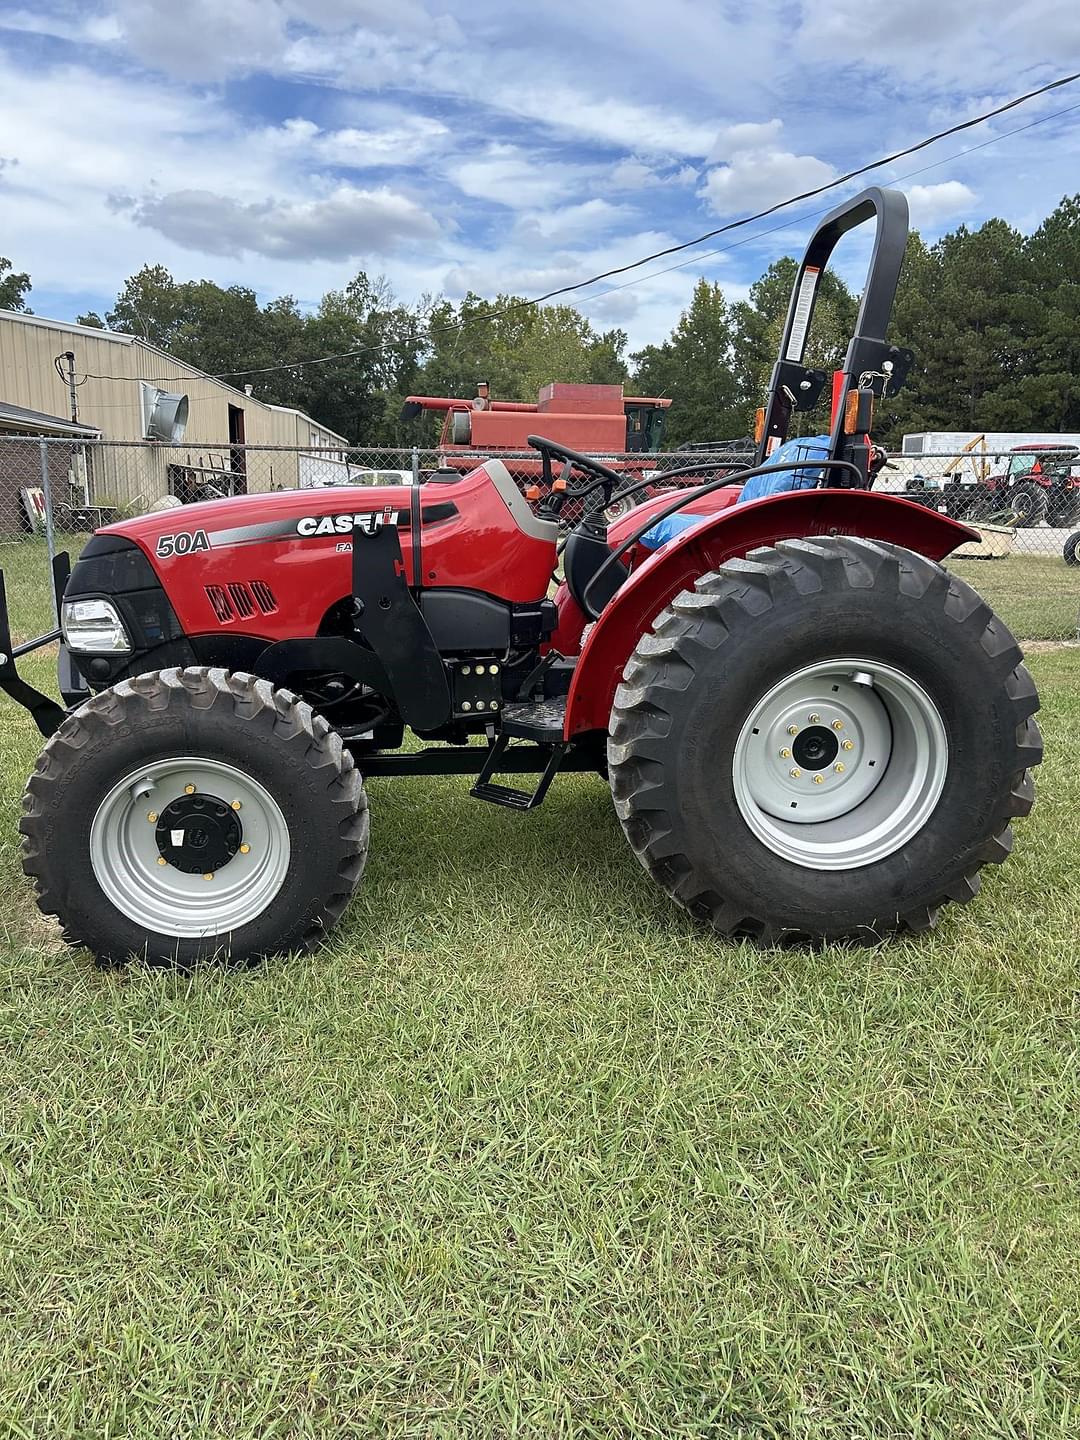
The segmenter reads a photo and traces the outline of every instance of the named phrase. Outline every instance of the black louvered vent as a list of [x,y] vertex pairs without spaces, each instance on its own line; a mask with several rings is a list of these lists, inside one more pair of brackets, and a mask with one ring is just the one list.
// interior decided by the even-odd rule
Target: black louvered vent
[[225,623],[233,619],[233,609],[228,594],[223,587],[216,585],[210,585],[205,587],[207,597],[219,622]]
[[250,588],[261,611],[265,614],[274,613],[277,609],[276,600],[273,593],[268,584],[261,581],[252,581]]
[[245,583],[231,582],[228,586],[228,593],[237,614],[241,618],[248,618],[255,614],[255,606],[250,590]]

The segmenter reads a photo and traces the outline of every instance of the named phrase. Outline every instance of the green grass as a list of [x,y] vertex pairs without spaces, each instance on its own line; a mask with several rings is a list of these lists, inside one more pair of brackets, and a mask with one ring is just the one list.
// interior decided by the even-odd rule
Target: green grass
[[[1019,553],[1000,559],[953,559],[946,562],[948,568],[977,589],[1018,636],[1029,639],[1075,639],[1080,637],[1080,567],[1069,567],[1061,556],[1049,557]],[[1023,545],[1023,531],[1016,542]]]
[[[15,644],[53,629],[56,623],[53,609],[51,573],[45,539],[29,536],[24,539],[0,541],[0,567],[3,571],[11,631]],[[84,533],[71,535],[58,533],[54,539],[57,552],[66,550],[74,561],[90,536]]]
[[1035,816],[1018,827],[1017,852],[969,907],[948,912],[935,934],[868,950],[779,953],[719,942],[676,913],[630,857],[599,779],[565,776],[536,815],[517,816],[469,801],[463,780],[372,782],[373,851],[363,888],[329,949],[243,973],[99,972],[34,916],[19,872],[15,836],[19,788],[38,746],[25,719],[9,706],[0,735],[0,876],[8,894],[0,953],[0,1435],[7,1437],[496,1437],[905,1437],[1044,1437],[1080,1435],[1077,1251],[1080,1245],[1076,820],[1079,808],[1080,652],[1036,654],[1048,747]]

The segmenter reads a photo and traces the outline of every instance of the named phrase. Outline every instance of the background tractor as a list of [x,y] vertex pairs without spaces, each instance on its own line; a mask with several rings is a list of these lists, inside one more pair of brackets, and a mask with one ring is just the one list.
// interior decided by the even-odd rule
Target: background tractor
[[919,475],[908,486],[906,496],[961,520],[980,521],[995,519],[1010,520],[1021,528],[1032,528],[1044,522],[1052,527],[1064,528],[1080,522],[1080,450],[1073,444],[1047,440],[1017,445],[991,463],[984,435],[967,442],[962,452],[945,466],[940,484],[932,485]]
[[[715,462],[702,456],[676,476],[688,486],[608,523],[607,511],[627,493],[626,476],[554,438],[529,434],[546,495],[534,512],[500,458],[414,486],[341,488],[235,497],[106,526],[91,539],[69,576],[60,566],[62,705],[21,679],[0,604],[0,687],[29,710],[48,739],[26,788],[23,859],[42,908],[105,961],[137,955],[186,963],[220,952],[240,958],[310,947],[328,932],[360,882],[370,840],[365,776],[470,775],[475,799],[523,812],[536,807],[563,770],[604,774],[631,851],[677,904],[724,935],[813,942],[929,928],[944,904],[974,897],[981,867],[1009,855],[1012,820],[1029,812],[1040,749],[1036,692],[1012,636],[983,600],[939,563],[973,533],[950,517],[868,488],[879,457],[869,437],[875,399],[900,387],[912,357],[885,339],[908,229],[904,196],[875,188],[828,214],[812,238],[799,271],[751,468],[692,486]],[[833,426],[810,462],[785,443],[796,412],[812,410],[829,377],[802,364],[820,276],[841,236],[872,220],[876,236],[855,332],[833,390]],[[582,507],[562,549],[562,580],[552,592],[563,508]]]

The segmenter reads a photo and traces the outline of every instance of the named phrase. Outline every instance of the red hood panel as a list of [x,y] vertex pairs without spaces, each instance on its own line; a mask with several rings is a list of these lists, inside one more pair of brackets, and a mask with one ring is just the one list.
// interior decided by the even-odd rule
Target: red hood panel
[[[244,496],[178,507],[104,527],[100,534],[123,536],[139,545],[155,568],[186,633],[195,635],[226,629],[276,640],[316,634],[328,610],[351,593],[352,533],[355,523],[396,524],[409,584],[478,590],[514,603],[534,602],[545,596],[556,558],[554,544],[531,537],[520,530],[483,467],[453,482],[414,487],[350,486]],[[213,587],[257,585],[273,596],[272,610],[223,620],[213,601]],[[414,576],[413,501],[420,502],[420,573]]]

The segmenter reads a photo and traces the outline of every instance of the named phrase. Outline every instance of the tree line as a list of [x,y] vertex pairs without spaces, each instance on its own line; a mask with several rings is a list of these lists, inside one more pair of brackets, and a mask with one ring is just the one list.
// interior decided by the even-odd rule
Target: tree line
[[[263,400],[301,408],[356,443],[379,447],[431,442],[435,420],[401,421],[401,402],[410,393],[471,397],[477,380],[489,380],[495,398],[531,400],[547,381],[622,383],[635,392],[672,398],[664,445],[732,438],[748,434],[775,357],[798,263],[787,256],[771,265],[742,302],[728,302],[718,284],[701,279],[667,340],[628,355],[624,330],[601,330],[571,305],[529,306],[519,296],[467,294],[460,302],[429,296],[410,306],[397,299],[386,281],[362,273],[307,312],[289,295],[261,305],[254,290],[207,281],[177,281],[163,265],[147,265],[128,279],[110,311],[78,316],[79,323],[136,334],[205,373],[228,375]],[[928,429],[1080,431],[1080,201],[1069,197],[1028,237],[998,218],[973,229],[963,225],[931,244],[911,233],[889,337],[916,352],[906,389],[879,408],[877,437],[896,446],[903,433]],[[840,278],[828,271],[821,286],[806,361],[830,370],[840,361],[855,322],[859,302]],[[0,308],[26,309],[31,277],[0,256]],[[827,423],[827,398],[815,414],[799,417],[804,434]]]

